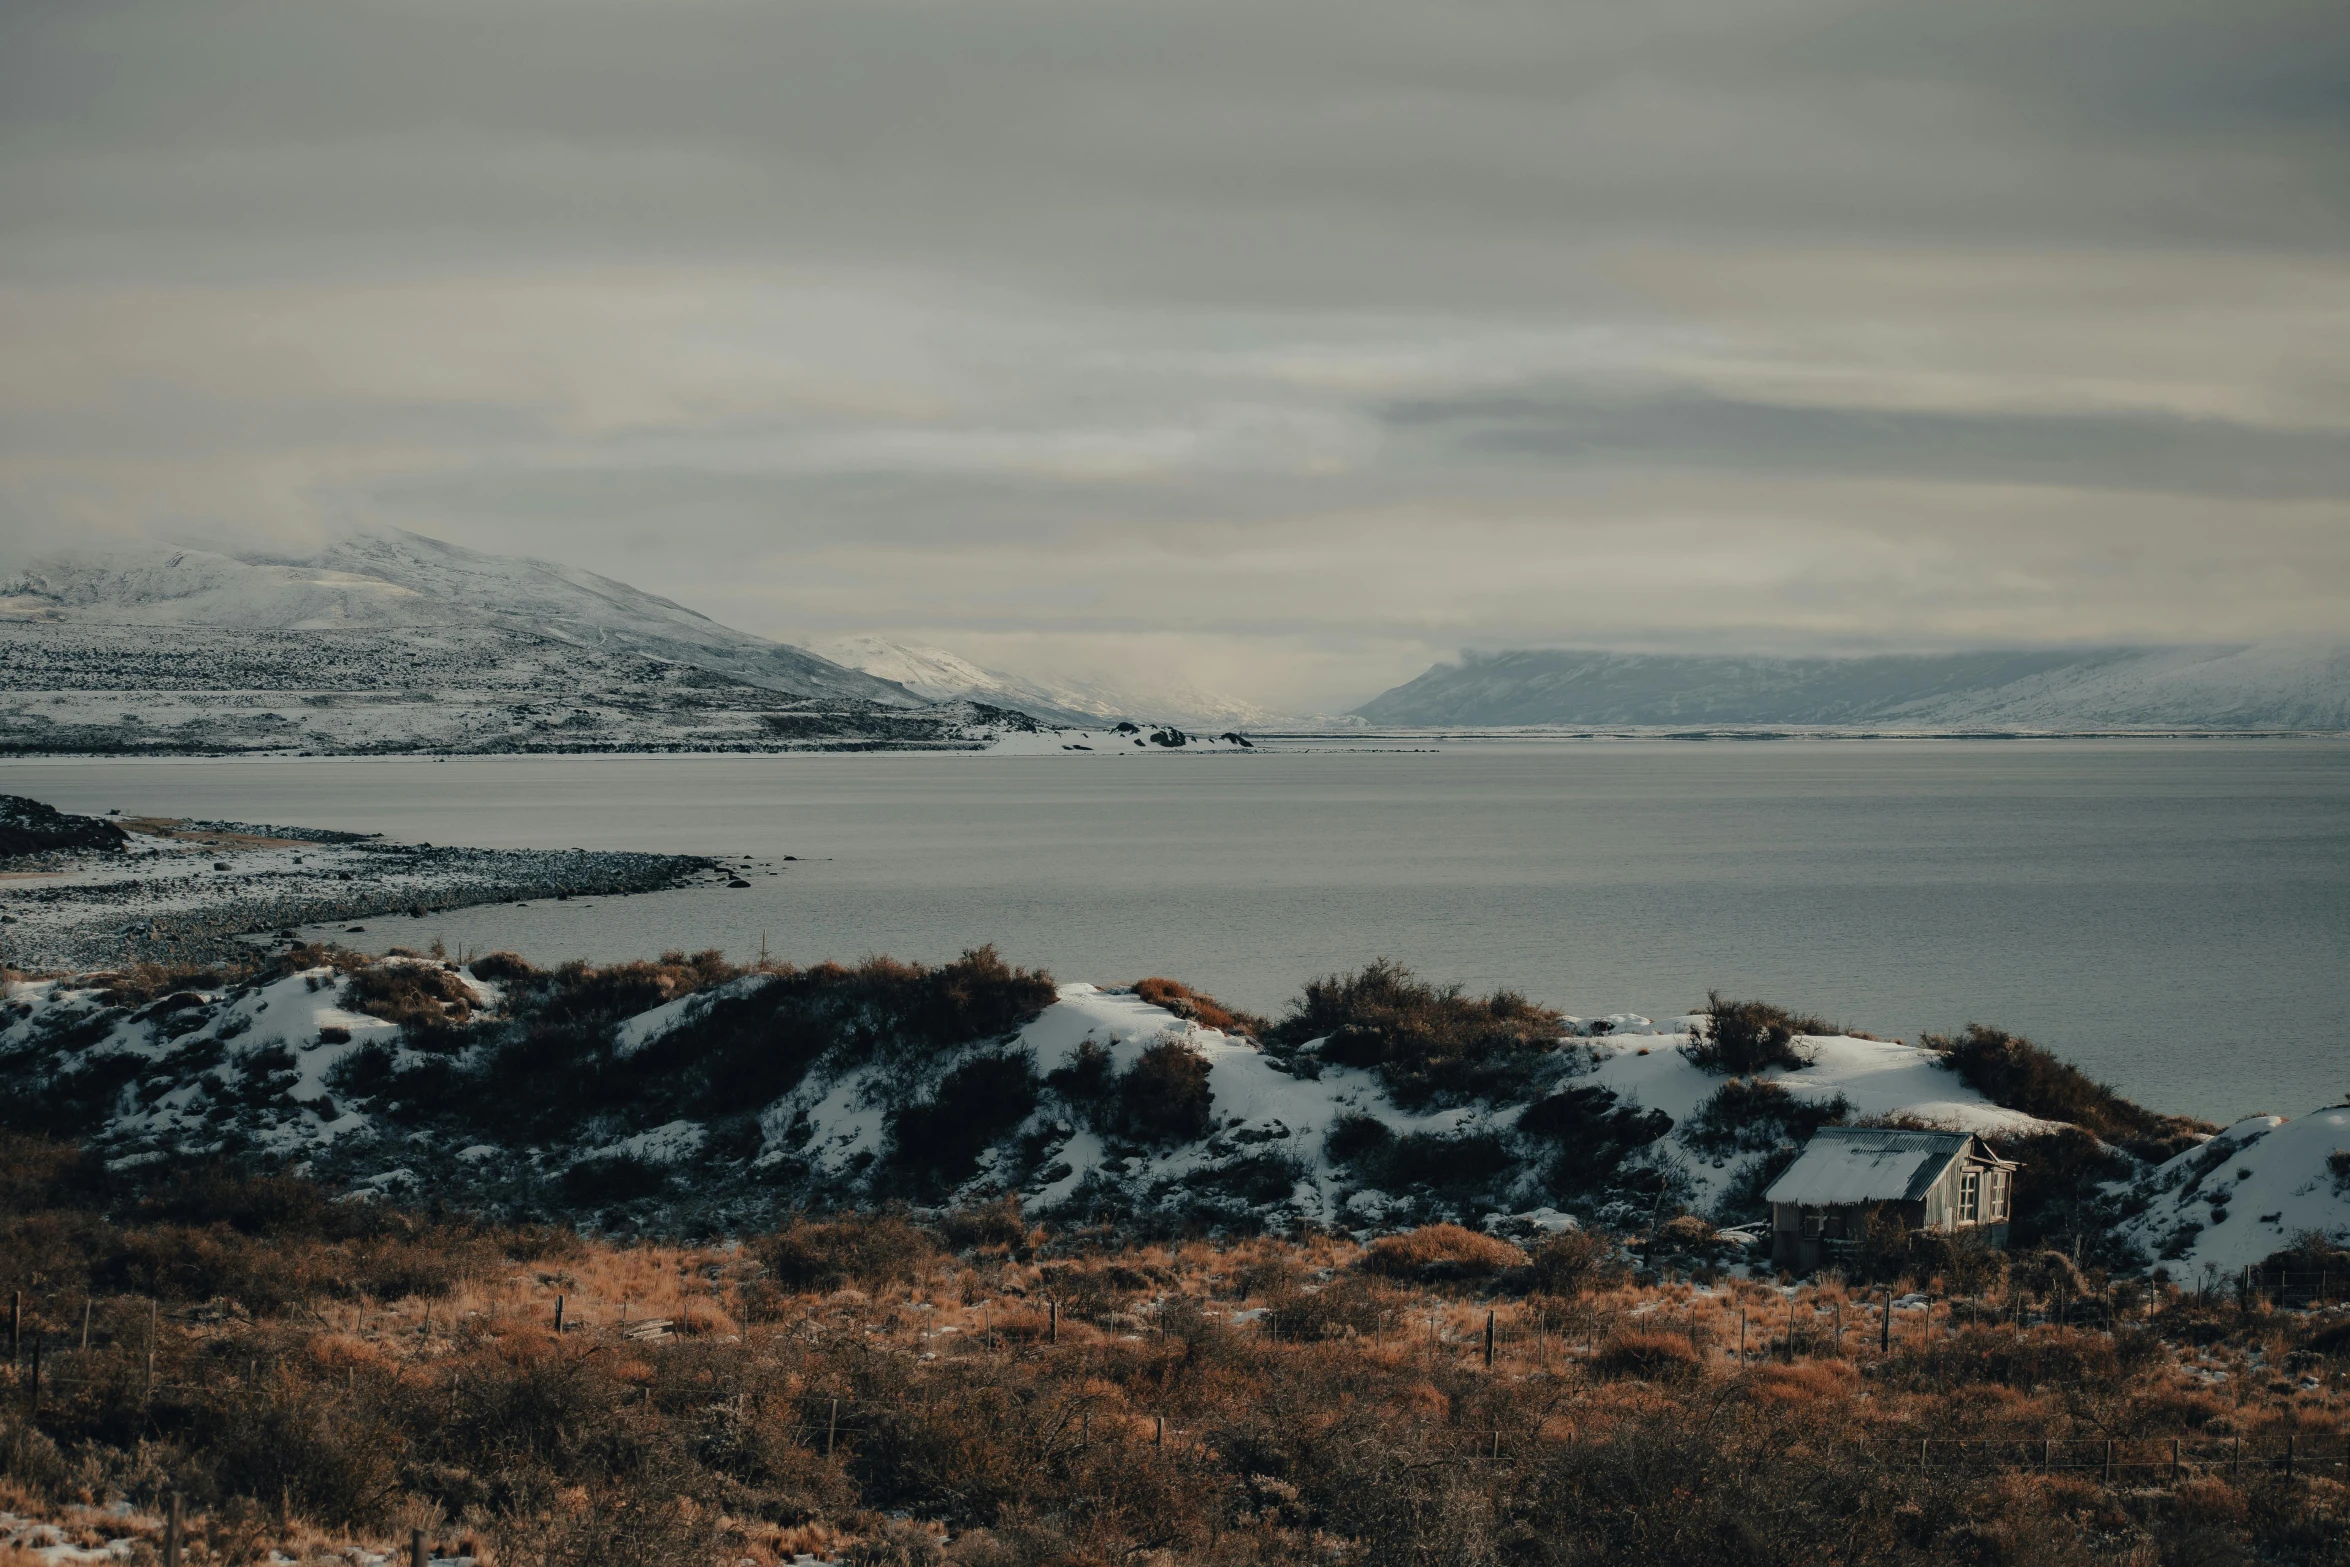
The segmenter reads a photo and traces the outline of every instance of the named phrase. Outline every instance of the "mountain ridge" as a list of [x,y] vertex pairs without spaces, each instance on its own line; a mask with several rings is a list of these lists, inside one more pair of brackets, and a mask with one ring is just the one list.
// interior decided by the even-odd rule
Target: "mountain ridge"
[[633,586],[560,564],[490,555],[410,533],[353,534],[297,561],[136,542],[45,556],[0,582],[0,754],[333,755],[980,748],[1032,720],[966,702],[934,704],[894,683],[735,629]]
[[1880,727],[1928,732],[1988,728],[2024,730],[2288,730],[2330,732],[2350,729],[2350,648],[2305,642],[2197,647],[2118,647],[1830,658],[1783,658],[1629,653],[1573,649],[1465,653],[1458,664],[1442,664],[1354,709],[1367,722],[1430,727],[1575,725]]

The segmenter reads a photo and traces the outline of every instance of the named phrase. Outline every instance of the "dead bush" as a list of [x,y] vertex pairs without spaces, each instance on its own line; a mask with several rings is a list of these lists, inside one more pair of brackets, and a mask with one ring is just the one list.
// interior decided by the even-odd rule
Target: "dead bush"
[[1118,1089],[1118,1131],[1138,1142],[1161,1144],[1198,1140],[1212,1130],[1210,1074],[1207,1061],[1183,1039],[1167,1037],[1145,1048],[1132,1068],[1120,1077]]
[[1535,1066],[1559,1044],[1561,1015],[1507,989],[1474,999],[1457,986],[1435,987],[1417,980],[1402,966],[1382,958],[1353,975],[1333,975],[1309,983],[1281,1021],[1264,1034],[1269,1045],[1292,1053],[1319,1039],[1322,1061],[1375,1071],[1397,1103],[1415,1111],[1434,1104],[1523,1096],[1534,1079]]
[[932,1241],[899,1213],[848,1215],[827,1223],[798,1218],[785,1230],[756,1243],[756,1249],[771,1278],[782,1288],[803,1293],[827,1293],[854,1285],[869,1288],[918,1281],[937,1255]]
[[1526,1275],[1529,1291],[1565,1299],[1577,1298],[1623,1272],[1611,1240],[1579,1228],[1555,1234],[1537,1244],[1530,1257]]
[[1265,1020],[1252,1014],[1225,1007],[1212,997],[1172,979],[1154,977],[1137,981],[1133,988],[1139,998],[1203,1027],[1253,1039],[1261,1036],[1268,1029]]
[[1689,1058],[1704,1071],[1747,1077],[1770,1068],[1799,1069],[1809,1062],[1797,1043],[1802,1036],[1828,1035],[1831,1026],[1818,1017],[1760,1001],[1732,1001],[1711,990],[1697,1026],[1696,1040],[1688,1049]]
[[1666,1332],[1633,1330],[1614,1333],[1601,1346],[1588,1364],[1594,1376],[1671,1383],[1693,1380],[1701,1369],[1698,1355],[1685,1336]]
[[1507,1242],[1449,1223],[1441,1223],[1374,1240],[1364,1251],[1358,1266],[1378,1276],[1421,1282],[1483,1280],[1528,1262],[1527,1254]]

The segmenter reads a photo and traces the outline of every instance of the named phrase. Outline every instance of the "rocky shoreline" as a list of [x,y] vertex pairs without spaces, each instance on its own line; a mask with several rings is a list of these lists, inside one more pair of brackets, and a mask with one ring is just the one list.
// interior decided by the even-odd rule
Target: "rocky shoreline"
[[726,873],[706,857],[613,851],[488,849],[397,844],[308,829],[144,819],[121,822],[129,848],[0,861],[0,964],[22,972],[81,971],[144,962],[212,964],[252,954],[252,938],[307,925],[387,917],[411,917],[477,905],[657,891],[725,879]]

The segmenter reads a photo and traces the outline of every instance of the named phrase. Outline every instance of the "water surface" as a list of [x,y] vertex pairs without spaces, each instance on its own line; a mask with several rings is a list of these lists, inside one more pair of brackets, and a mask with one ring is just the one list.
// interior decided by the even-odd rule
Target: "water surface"
[[2293,1114],[2350,1095],[2342,984],[2350,972],[2350,745],[2316,741],[1654,743],[1447,746],[1428,752],[1062,758],[926,755],[0,763],[0,788],[67,807],[358,828],[444,844],[680,850],[778,862],[746,891],[710,890],[375,921],[365,941],[511,947],[535,959],[612,958],[708,945],[805,961],[879,953],[933,960],[990,941],[1013,960],[1108,984],[1168,973],[1255,1010],[1276,1011],[1304,978],[1384,955],[1474,989],[1507,985],[1572,1011],[1678,1015],[1715,987],[1780,999],[1889,1036],[1987,1021],[2032,1035],[2148,1103],[2223,1119],[2264,1109]]

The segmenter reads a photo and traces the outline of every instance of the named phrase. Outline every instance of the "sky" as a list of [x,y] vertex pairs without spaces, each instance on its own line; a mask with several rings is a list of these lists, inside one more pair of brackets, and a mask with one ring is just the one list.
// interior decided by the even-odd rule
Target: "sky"
[[872,631],[1025,673],[1182,680],[1293,712],[1345,707],[1466,648],[1570,646],[1778,654],[2339,635],[2350,622],[2350,38],[2336,0],[1642,0],[1179,0],[403,0],[0,0],[0,554],[134,533],[298,554],[339,529],[389,526],[607,572],[749,630],[799,641]]

